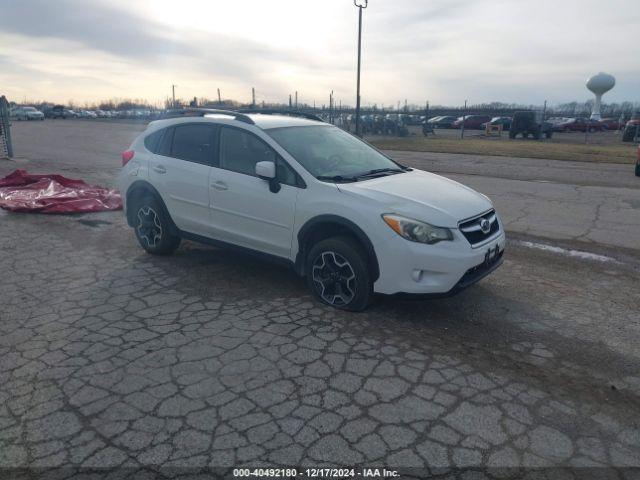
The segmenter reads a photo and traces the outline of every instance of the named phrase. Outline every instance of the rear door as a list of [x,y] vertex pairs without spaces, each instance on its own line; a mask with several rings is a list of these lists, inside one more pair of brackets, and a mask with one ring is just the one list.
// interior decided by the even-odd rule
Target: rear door
[[212,165],[216,161],[217,149],[217,126],[209,123],[200,122],[179,124],[166,129],[155,154],[150,157],[149,173],[151,182],[160,193],[175,224],[182,230],[201,235],[210,235],[210,217],[209,206],[210,200],[209,177]]
[[[212,168],[210,180],[212,200],[211,205],[211,222],[216,238],[238,245],[285,258],[290,258],[291,243],[296,201],[302,180],[297,175],[275,151],[256,135],[244,129],[227,126],[222,126],[220,130],[219,149],[219,166]],[[276,162],[280,188],[277,192],[270,191],[269,182],[255,176],[255,164],[259,161],[272,161]]]

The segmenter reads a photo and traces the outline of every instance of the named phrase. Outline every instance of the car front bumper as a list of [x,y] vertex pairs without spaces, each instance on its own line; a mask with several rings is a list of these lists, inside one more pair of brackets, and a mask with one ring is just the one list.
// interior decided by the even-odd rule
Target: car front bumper
[[408,241],[398,236],[380,245],[375,246],[381,274],[374,285],[374,292],[389,295],[397,294],[420,295],[426,297],[438,297],[454,295],[493,272],[502,264],[506,241],[502,227],[496,236],[476,247],[472,247],[458,230],[454,234],[454,241],[428,245]]

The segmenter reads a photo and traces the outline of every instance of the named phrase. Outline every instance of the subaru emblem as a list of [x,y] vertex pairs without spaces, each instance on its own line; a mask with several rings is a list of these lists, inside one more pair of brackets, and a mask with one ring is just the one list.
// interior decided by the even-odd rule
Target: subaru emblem
[[491,222],[487,219],[483,218],[480,222],[480,227],[481,231],[485,234],[487,234],[490,232],[491,226]]

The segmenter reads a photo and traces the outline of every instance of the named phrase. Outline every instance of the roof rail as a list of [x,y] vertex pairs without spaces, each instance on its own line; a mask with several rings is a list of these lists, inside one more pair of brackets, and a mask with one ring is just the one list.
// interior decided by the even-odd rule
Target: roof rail
[[322,118],[314,114],[300,111],[296,110],[280,109],[263,109],[256,108],[252,109],[243,109],[238,111],[242,113],[247,113],[273,115],[285,115],[302,117],[311,120],[323,122],[325,121]]
[[248,116],[240,112],[231,110],[190,107],[184,107],[186,108],[168,109],[161,116],[161,118],[170,118],[194,116],[200,116],[202,117],[206,115],[213,114],[227,115],[232,117],[236,120],[249,124],[255,124],[255,122]]

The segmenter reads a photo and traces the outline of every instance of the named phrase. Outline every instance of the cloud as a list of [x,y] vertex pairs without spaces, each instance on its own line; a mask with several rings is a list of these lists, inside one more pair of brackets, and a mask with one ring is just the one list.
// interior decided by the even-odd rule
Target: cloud
[[[19,97],[95,99],[116,96],[144,96],[161,102],[174,82],[181,97],[203,96],[214,97],[219,86],[224,96],[247,100],[254,86],[261,101],[286,101],[289,94],[299,90],[301,101],[325,103],[331,89],[345,104],[354,102],[357,10],[349,0],[325,0],[313,3],[292,0],[231,2],[227,0],[56,0],[0,0],[0,42],[3,46],[0,62],[0,82],[5,90]],[[589,98],[583,80],[601,69],[616,75],[618,83],[605,100],[639,100],[640,74],[637,61],[640,51],[635,38],[640,26],[640,11],[630,8],[630,0],[609,0],[605,8],[600,0],[538,0],[534,9],[527,0],[494,0],[490,5],[480,0],[371,0],[363,18],[363,103],[393,104],[406,98],[415,103],[459,103],[466,98],[474,102],[497,101],[532,103],[547,99],[558,101]]]
[[103,3],[78,0],[29,0],[21,1],[3,0],[0,6],[2,14],[2,31],[40,39],[55,38],[75,42],[87,48],[106,52],[118,56],[141,59],[169,55],[189,55],[194,53],[194,49],[183,41],[171,38],[167,28]]

